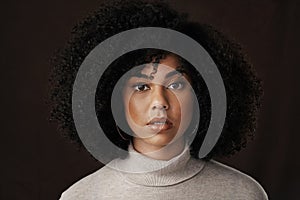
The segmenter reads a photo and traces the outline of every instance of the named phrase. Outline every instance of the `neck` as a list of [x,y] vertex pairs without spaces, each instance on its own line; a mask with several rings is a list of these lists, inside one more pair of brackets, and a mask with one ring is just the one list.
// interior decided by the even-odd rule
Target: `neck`
[[168,144],[164,146],[160,146],[149,144],[142,140],[138,138],[134,138],[133,141],[133,148],[138,152],[144,155],[153,159],[160,160],[169,160],[178,155],[182,152],[185,146],[185,140],[180,138],[170,144]]

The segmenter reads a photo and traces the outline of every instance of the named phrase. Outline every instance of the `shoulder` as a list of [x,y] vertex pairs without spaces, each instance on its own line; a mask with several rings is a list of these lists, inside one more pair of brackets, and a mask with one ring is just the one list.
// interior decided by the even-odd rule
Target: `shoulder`
[[90,199],[91,195],[96,198],[97,197],[103,193],[106,188],[105,186],[110,185],[110,183],[114,182],[115,179],[118,179],[118,177],[115,172],[115,171],[106,166],[105,166],[93,173],[83,178],[72,185],[66,190],[61,194],[60,200],[69,200],[78,199],[82,200],[86,199]]
[[267,194],[259,183],[247,174],[243,173],[238,170],[213,160],[206,162],[205,167],[199,175],[203,177],[208,180],[209,186],[215,189],[217,188],[223,192],[221,192],[224,197],[227,195],[231,197],[236,197],[234,199],[253,199],[264,200],[268,199]]

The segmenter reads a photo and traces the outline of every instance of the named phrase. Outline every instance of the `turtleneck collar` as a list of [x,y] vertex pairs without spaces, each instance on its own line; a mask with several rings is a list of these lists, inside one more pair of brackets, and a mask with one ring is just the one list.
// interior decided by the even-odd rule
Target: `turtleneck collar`
[[191,178],[201,171],[205,163],[206,162],[198,159],[191,158],[188,144],[186,144],[184,150],[178,155],[169,160],[155,160],[137,152],[133,147],[131,143],[128,150],[128,156],[124,159],[117,159],[113,161],[107,165],[119,171],[121,176],[127,181],[137,184],[147,186],[165,186],[177,184]]

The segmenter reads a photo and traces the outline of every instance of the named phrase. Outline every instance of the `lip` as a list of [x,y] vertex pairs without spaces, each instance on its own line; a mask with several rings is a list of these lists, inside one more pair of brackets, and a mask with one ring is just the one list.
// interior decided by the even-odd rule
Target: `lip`
[[172,122],[169,119],[165,118],[153,118],[152,120],[147,123],[147,126],[154,131],[164,131],[172,128],[173,126]]

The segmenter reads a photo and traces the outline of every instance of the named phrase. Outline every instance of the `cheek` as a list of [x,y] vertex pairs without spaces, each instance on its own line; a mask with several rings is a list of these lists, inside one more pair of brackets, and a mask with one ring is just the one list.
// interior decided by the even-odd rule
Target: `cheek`
[[135,101],[133,97],[132,99],[132,95],[129,91],[125,90],[124,92],[123,90],[123,102],[124,110],[127,122],[129,122],[135,119],[136,118],[138,118],[139,109],[137,105],[138,102]]
[[193,107],[194,103],[193,96],[191,92],[188,92],[181,96],[179,100],[179,104],[178,109],[179,107],[179,111],[181,114],[181,118],[189,123],[192,117],[194,109]]
[[145,113],[145,107],[146,107],[143,102],[140,101],[132,96],[129,100],[128,104],[128,108],[126,112],[127,112],[127,116],[131,118],[134,122],[139,123],[139,122],[143,122],[143,117]]

